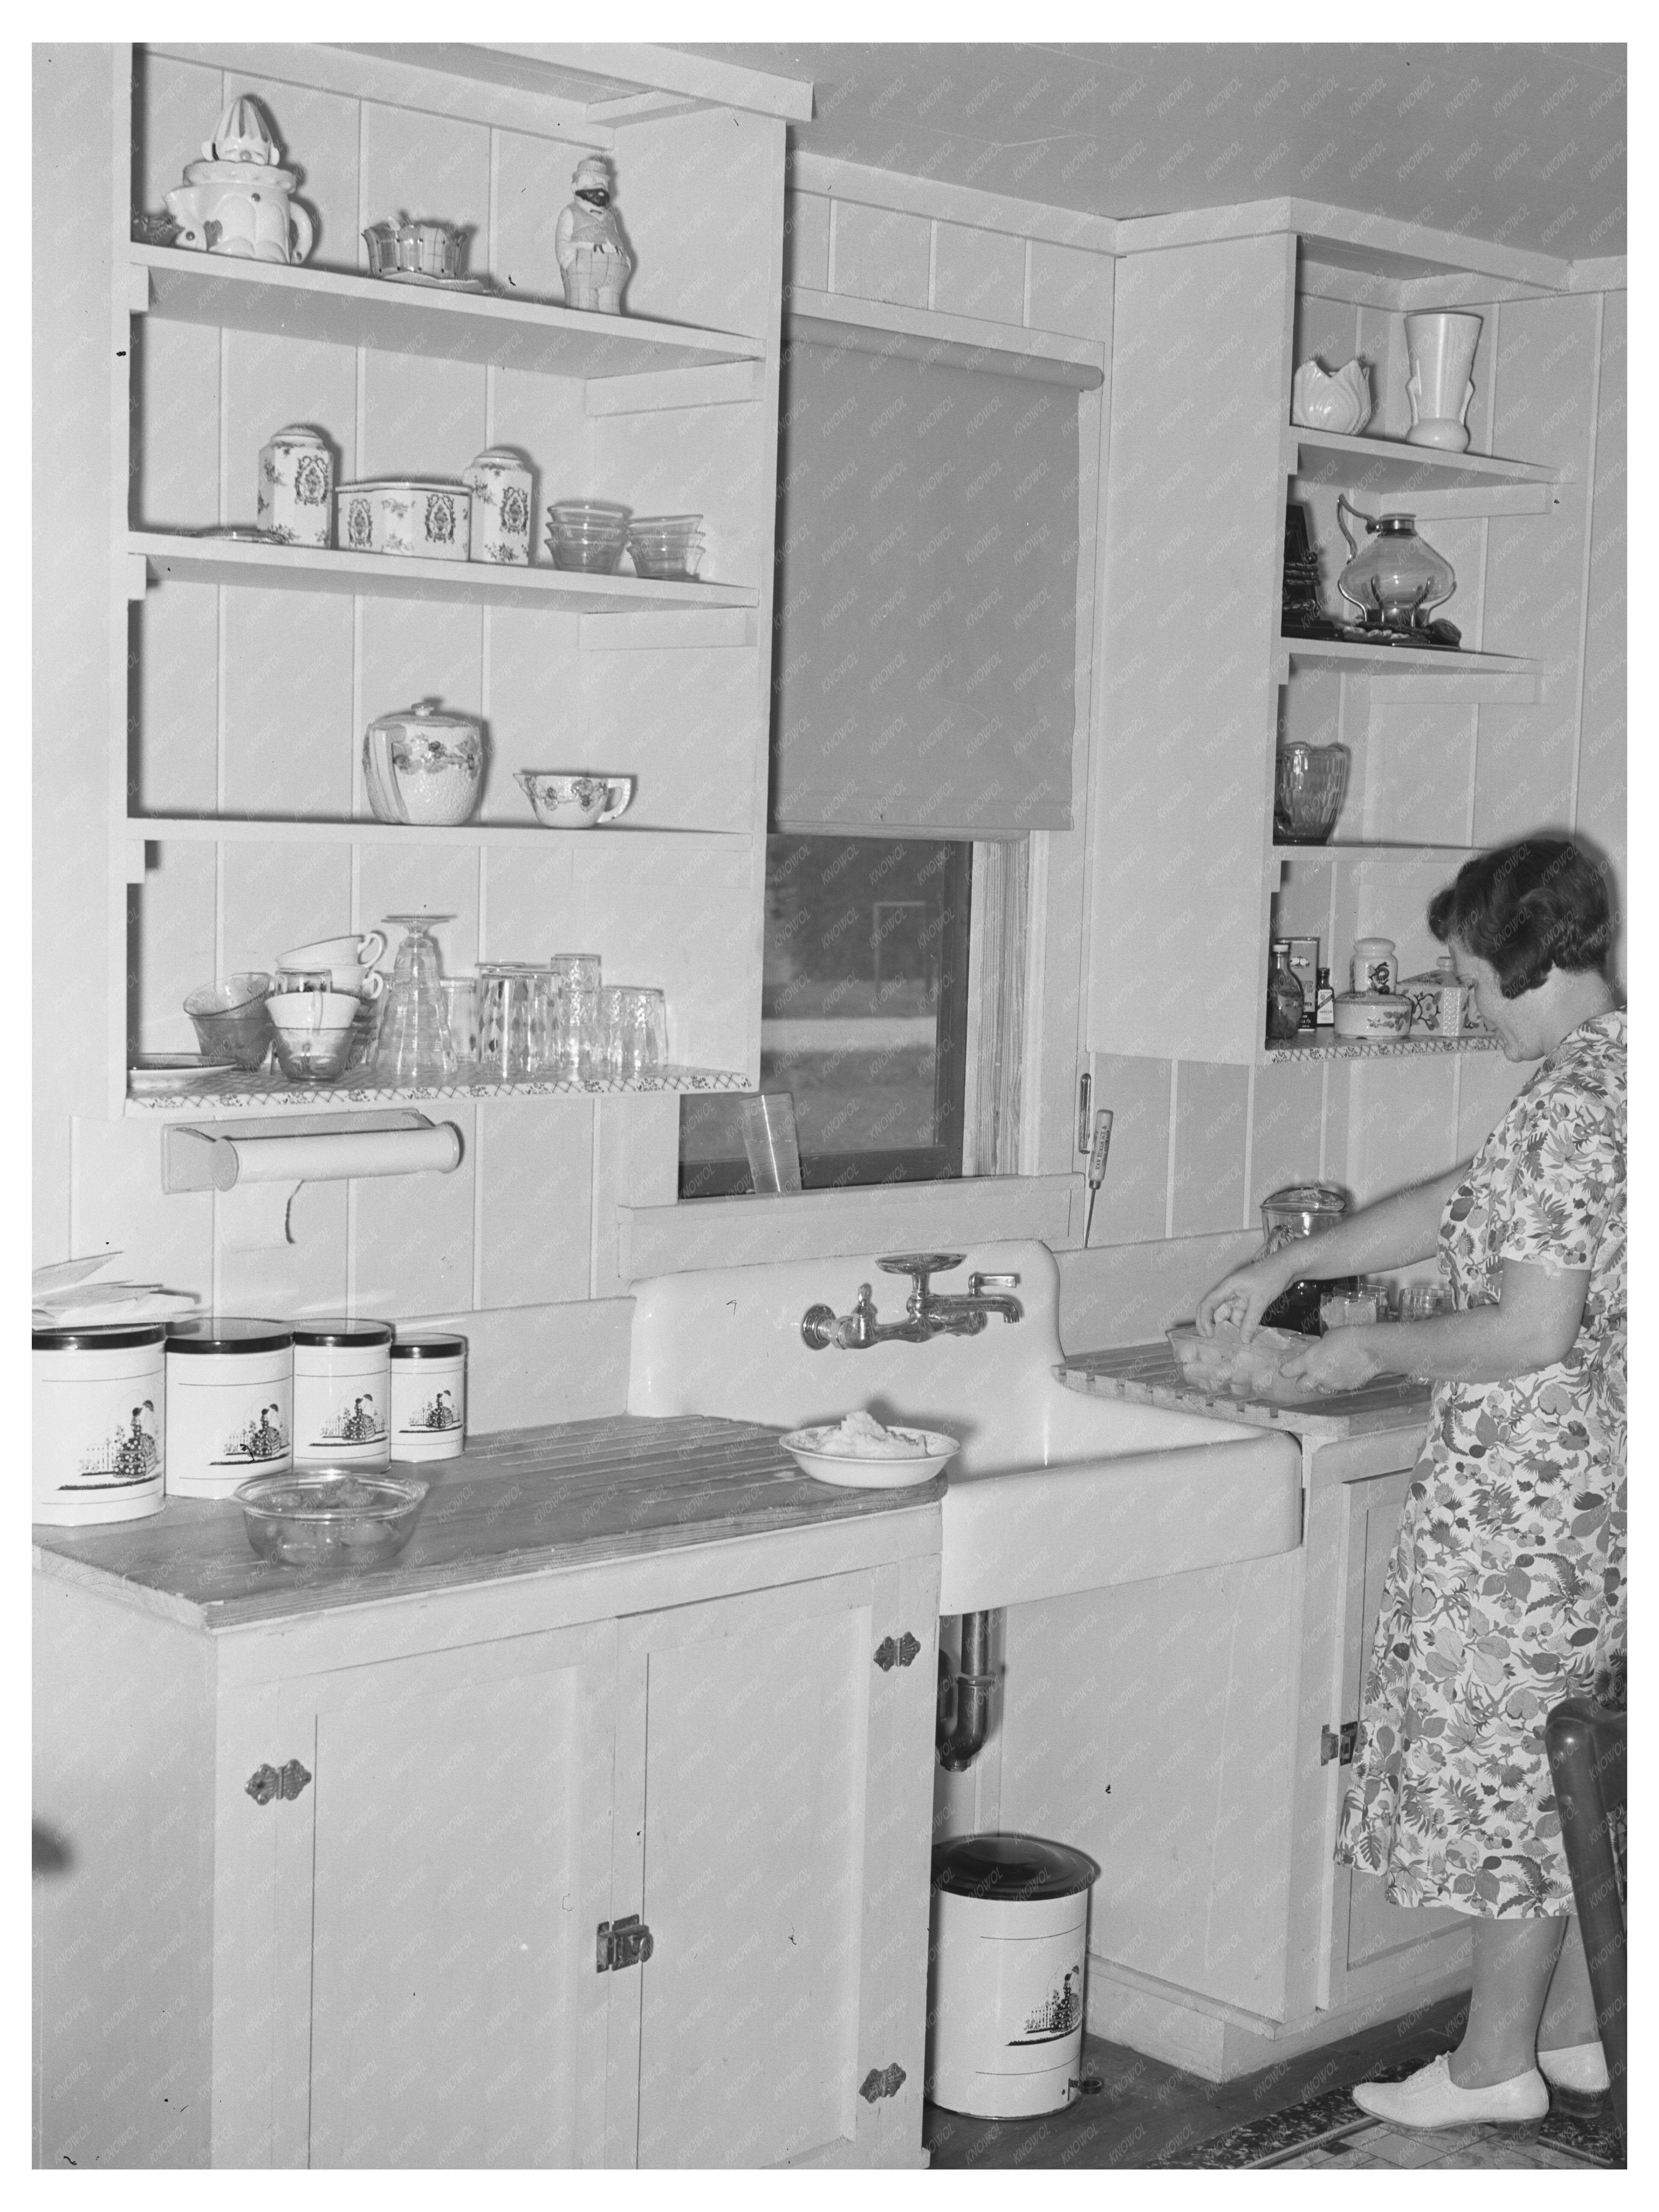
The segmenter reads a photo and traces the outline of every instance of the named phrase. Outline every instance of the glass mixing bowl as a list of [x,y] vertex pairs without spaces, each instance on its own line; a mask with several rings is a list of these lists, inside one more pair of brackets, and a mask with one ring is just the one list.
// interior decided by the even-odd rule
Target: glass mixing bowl
[[248,1540],[256,1554],[275,1564],[325,1572],[358,1571],[383,1565],[398,1555],[408,1542],[428,1486],[418,1478],[376,1474],[346,1468],[319,1468],[257,1477],[239,1486],[233,1494],[242,1508]]

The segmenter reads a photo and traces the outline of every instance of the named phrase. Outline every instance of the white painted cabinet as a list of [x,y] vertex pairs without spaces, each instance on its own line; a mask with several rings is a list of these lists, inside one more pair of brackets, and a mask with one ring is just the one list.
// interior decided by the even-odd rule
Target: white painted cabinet
[[[102,1577],[38,1577],[35,1812],[61,1863],[36,1885],[37,2163],[382,2167],[920,2165],[939,1525],[937,1507],[825,1531],[760,1539],[584,1577],[556,1575],[210,1632],[134,1602]],[[625,1936],[636,1917],[649,1932],[647,1954],[604,1965],[603,1929]],[[77,1657],[96,1649],[112,1671],[101,1691]]]

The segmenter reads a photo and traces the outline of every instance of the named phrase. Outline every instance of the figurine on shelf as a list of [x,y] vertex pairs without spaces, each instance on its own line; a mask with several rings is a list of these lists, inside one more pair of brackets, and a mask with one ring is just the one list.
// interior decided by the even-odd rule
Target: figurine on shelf
[[632,266],[618,219],[611,209],[609,165],[599,157],[582,158],[572,179],[576,198],[561,212],[556,231],[555,249],[568,307],[617,314],[621,313],[621,297]]

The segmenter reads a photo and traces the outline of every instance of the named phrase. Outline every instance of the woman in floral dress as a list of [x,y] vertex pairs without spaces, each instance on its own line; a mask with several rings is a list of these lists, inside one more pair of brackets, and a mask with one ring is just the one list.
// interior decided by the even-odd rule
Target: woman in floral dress
[[1474,1919],[1474,1984],[1468,2029],[1459,2048],[1400,2084],[1361,2084],[1355,2100],[1378,2117],[1423,2128],[1542,2117],[1549,2087],[1589,2092],[1607,2085],[1542,1733],[1551,1707],[1623,1668],[1625,1609],[1626,1020],[1602,973],[1611,931],[1601,872],[1570,840],[1537,837],[1479,856],[1431,902],[1428,918],[1510,1061],[1542,1060],[1471,1163],[1366,1209],[1317,1239],[1260,1259],[1218,1284],[1200,1304],[1200,1328],[1232,1321],[1248,1335],[1291,1278],[1401,1266],[1437,1253],[1455,1310],[1388,1328],[1338,1328],[1281,1363],[1285,1374],[1319,1390],[1351,1389],[1387,1370],[1435,1382],[1430,1431],[1407,1496],[1367,1670],[1359,1736],[1336,1855],[1384,1878],[1393,1903],[1464,1911]]

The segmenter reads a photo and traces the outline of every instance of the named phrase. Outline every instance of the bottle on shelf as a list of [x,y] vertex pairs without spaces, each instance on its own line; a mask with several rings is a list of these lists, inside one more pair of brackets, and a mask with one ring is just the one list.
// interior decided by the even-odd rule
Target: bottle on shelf
[[1301,1029],[1304,994],[1290,966],[1290,941],[1283,938],[1272,940],[1272,964],[1268,979],[1267,1012],[1267,1036],[1269,1042],[1294,1041]]
[[1334,995],[1329,967],[1322,966],[1317,969],[1315,1007],[1315,1030],[1334,1029]]

